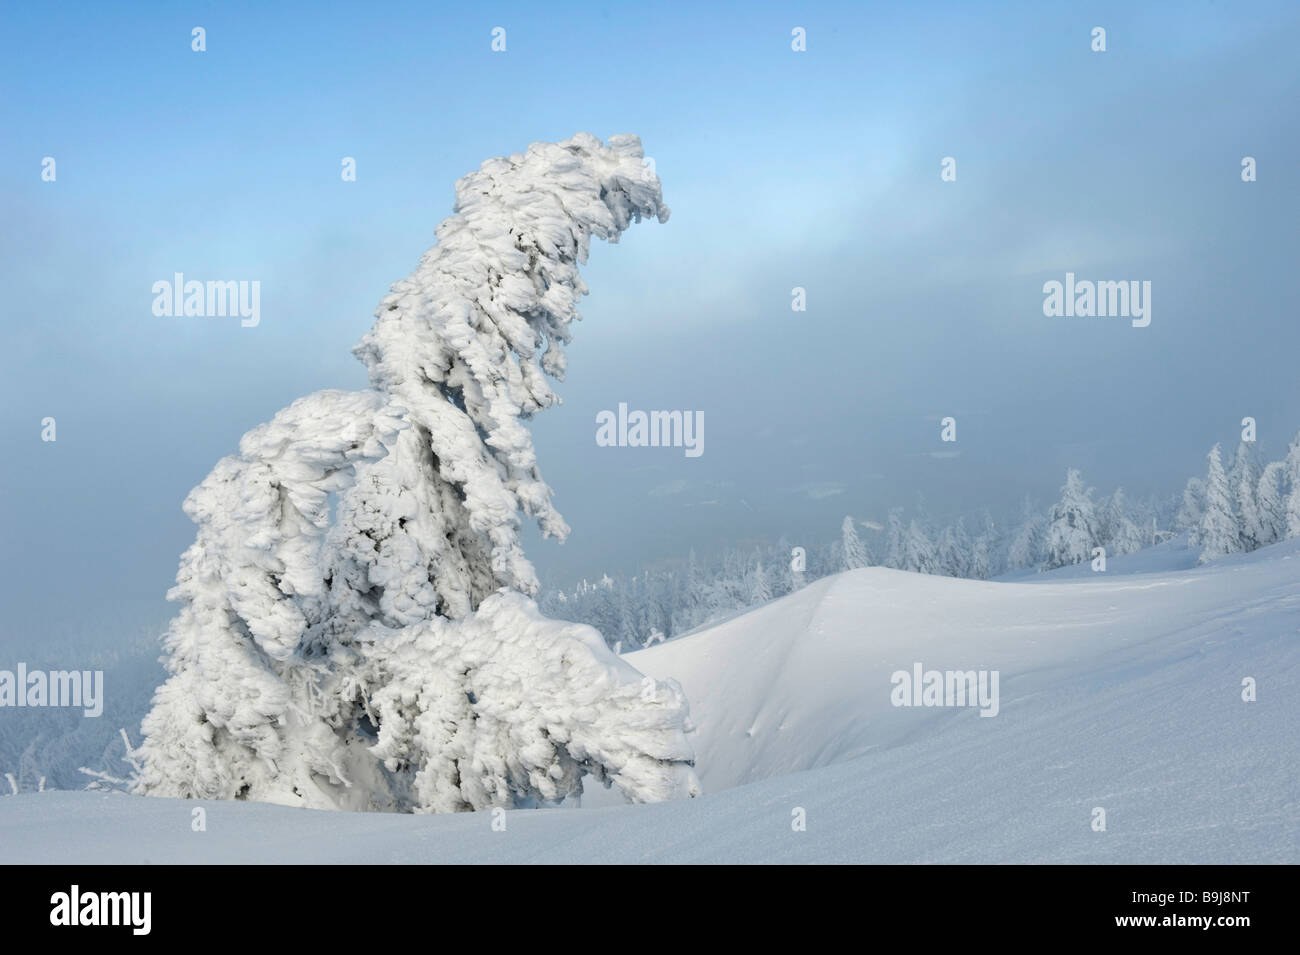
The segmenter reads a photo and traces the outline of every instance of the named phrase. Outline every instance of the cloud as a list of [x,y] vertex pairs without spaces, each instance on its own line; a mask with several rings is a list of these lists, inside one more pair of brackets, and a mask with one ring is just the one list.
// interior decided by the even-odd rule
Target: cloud
[[660,497],[673,495],[682,493],[687,488],[687,483],[684,479],[680,479],[655,487],[649,491],[648,495],[652,497]]
[[843,493],[846,487],[842,484],[831,482],[819,482],[821,483],[804,484],[795,489],[795,493],[802,493],[812,500],[819,500],[835,496]]

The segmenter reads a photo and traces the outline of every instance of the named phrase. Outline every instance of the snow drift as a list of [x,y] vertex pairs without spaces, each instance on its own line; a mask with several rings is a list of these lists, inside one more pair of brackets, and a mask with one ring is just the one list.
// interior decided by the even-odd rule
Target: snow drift
[[[1300,698],[1300,542],[1288,542],[1193,569],[1126,574],[1120,559],[1106,575],[1045,574],[1025,583],[975,582],[867,568],[829,578],[756,611],[629,657],[642,672],[678,679],[691,696],[704,797],[649,805],[509,812],[505,832],[493,830],[489,813],[428,817],[316,812],[264,805],[147,799],[91,793],[44,793],[0,799],[0,841],[12,861],[559,862],[1024,862],[1211,863],[1300,861],[1300,788],[1296,776]],[[973,708],[899,708],[890,704],[890,674],[917,662],[934,669],[1000,669],[1001,702],[996,718],[981,718]],[[202,805],[219,837],[190,832],[190,812]],[[1255,680],[1257,700],[1243,700],[1244,679]],[[807,831],[792,829],[793,812],[806,813]],[[1091,827],[1097,808],[1106,810],[1106,830]],[[1151,567],[1150,555],[1133,555],[1133,567]],[[1167,548],[1163,558],[1174,565],[1187,557]]]

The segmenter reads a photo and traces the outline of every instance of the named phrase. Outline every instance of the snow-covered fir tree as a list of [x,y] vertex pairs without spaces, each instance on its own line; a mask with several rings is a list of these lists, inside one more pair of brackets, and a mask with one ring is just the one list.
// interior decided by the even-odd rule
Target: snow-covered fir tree
[[1258,548],[1262,528],[1256,498],[1259,469],[1256,463],[1253,443],[1242,441],[1239,445],[1232,465],[1227,474],[1229,487],[1232,495],[1233,511],[1237,523],[1242,549],[1248,551]]
[[1047,523],[1045,516],[1027,499],[1021,504],[1019,525],[1010,542],[1007,555],[1007,565],[1011,568],[1021,568],[1038,567],[1044,562],[1044,555]]
[[1244,550],[1254,550],[1268,541],[1269,533],[1265,526],[1265,520],[1260,510],[1257,496],[1259,476],[1253,467],[1249,465],[1239,473],[1235,489],[1235,508],[1237,515]]
[[896,569],[904,569],[907,530],[901,520],[902,508],[892,508],[888,515],[887,524],[884,565]]
[[1045,568],[1050,569],[1079,563],[1091,558],[1091,550],[1099,541],[1098,524],[1090,489],[1085,487],[1080,472],[1076,469],[1068,469],[1066,481],[1061,490],[1061,497],[1049,512],[1045,544]]
[[641,675],[613,655],[591,627],[546,619],[529,598],[539,586],[518,538],[523,517],[537,521],[544,535],[563,539],[568,530],[540,473],[525,419],[558,402],[549,379],[561,379],[577,301],[587,290],[578,273],[593,237],[613,241],[635,221],[668,218],[660,188],[635,136],[596,139],[582,133],[563,143],[533,145],[524,153],[491,160],[457,183],[454,210],[413,273],[393,286],[355,352],[370,372],[369,392],[320,392],[299,401],[241,439],[239,453],[222,460],[185,503],[198,528],[171,595],[183,604],[164,641],[169,675],[145,720],[138,792],[167,796],[252,799],[321,808],[446,811],[555,803],[579,791],[583,774],[614,784],[635,801],[696,792],[684,697],[672,682],[644,687]]
[[1300,432],[1292,441],[1283,462],[1284,480],[1287,488],[1286,507],[1286,534],[1287,538],[1300,536]]
[[1256,492],[1256,506],[1259,517],[1259,545],[1264,546],[1285,539],[1287,535],[1287,514],[1286,465],[1284,461],[1268,463],[1261,473]]
[[1203,516],[1197,536],[1198,545],[1201,549],[1200,563],[1242,550],[1241,534],[1233,506],[1232,494],[1227,475],[1222,464],[1220,447],[1217,443],[1208,454],[1208,471],[1205,481],[1206,492]]
[[1149,544],[1149,537],[1131,516],[1132,510],[1121,487],[1106,501],[1100,510],[1100,527],[1101,543],[1106,549],[1108,556],[1120,556],[1136,552]]
[[772,599],[772,592],[768,582],[768,578],[761,559],[756,562],[752,577],[752,585],[749,597],[749,605],[754,606],[764,603]]
[[841,526],[841,539],[840,568],[844,570],[856,570],[870,565],[871,561],[867,548],[857,533],[854,520],[851,516],[846,516],[843,520]]
[[679,634],[685,632],[710,618],[712,611],[712,603],[716,590],[692,549],[689,555],[686,570],[679,586],[679,592],[672,618],[673,634]]
[[1181,503],[1174,522],[1175,530],[1187,532],[1189,545],[1195,547],[1205,509],[1205,482],[1201,477],[1193,476],[1188,479],[1181,498]]
[[969,567],[969,578],[980,580],[986,580],[993,576],[993,566],[989,535],[981,534],[974,539]]
[[937,552],[932,542],[924,530],[920,520],[914,519],[909,524],[903,540],[902,562],[899,569],[926,574],[936,574],[940,572]]
[[971,569],[973,554],[973,546],[963,519],[959,517],[954,524],[947,525],[940,534],[937,546],[938,571],[945,575],[955,577],[965,577],[972,576]]

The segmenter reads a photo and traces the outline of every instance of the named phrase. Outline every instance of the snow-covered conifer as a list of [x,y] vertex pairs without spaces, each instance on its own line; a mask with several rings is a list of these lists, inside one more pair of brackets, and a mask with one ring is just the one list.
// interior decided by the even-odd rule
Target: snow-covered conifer
[[935,547],[918,520],[912,520],[909,524],[903,543],[903,552],[901,569],[928,574],[940,574],[938,557]]
[[1090,489],[1084,486],[1080,472],[1076,469],[1068,469],[1066,482],[1061,489],[1061,497],[1049,513],[1045,545],[1046,551],[1045,568],[1050,569],[1079,563],[1091,558],[1091,549],[1099,543],[1098,524]]
[[772,599],[772,593],[768,581],[768,576],[760,559],[756,564],[752,576],[752,585],[748,605],[753,606],[764,603]]
[[1286,469],[1285,461],[1269,463],[1264,469],[1258,482],[1256,494],[1256,504],[1259,516],[1259,546],[1263,546],[1283,540],[1287,535],[1287,498],[1285,481]]
[[1233,508],[1243,551],[1251,551],[1260,546],[1260,538],[1264,534],[1256,497],[1259,472],[1255,459],[1253,443],[1242,441],[1239,446],[1231,469],[1228,473],[1229,488],[1232,494]]
[[866,547],[856,532],[854,519],[850,516],[846,516],[843,520],[841,527],[841,535],[840,570],[853,570],[865,567],[870,564],[870,558]]
[[1122,489],[1116,490],[1101,508],[1100,520],[1101,530],[1101,545],[1105,547],[1109,556],[1119,556],[1136,552],[1145,546],[1146,537],[1142,529],[1131,517],[1129,503]]
[[1286,538],[1300,537],[1300,432],[1292,440],[1283,462],[1285,484],[1288,489],[1286,500]]
[[660,188],[635,136],[615,136],[607,143],[583,134],[488,162],[457,183],[454,213],[437,228],[437,243],[379,305],[374,326],[354,351],[370,372],[371,392],[318,392],[243,437],[239,454],[223,460],[185,502],[199,535],[183,558],[173,596],[184,604],[166,636],[168,676],[145,720],[138,791],[154,795],[253,799],[316,807],[437,811],[551,803],[577,792],[584,772],[616,785],[634,801],[696,792],[685,735],[686,703],[672,682],[646,685],[589,627],[544,619],[529,598],[539,587],[518,539],[522,518],[535,519],[547,536],[563,538],[568,530],[540,473],[525,420],[558,401],[548,379],[561,379],[578,298],[587,291],[578,273],[593,237],[612,241],[640,218],[668,218]]
[[993,566],[991,552],[990,539],[988,534],[980,534],[973,540],[968,572],[969,577],[979,580],[988,580],[993,574]]
[[906,528],[901,521],[901,508],[891,508],[887,520],[886,553],[884,561],[885,566],[896,569],[904,569],[906,541]]
[[971,541],[962,518],[958,518],[954,524],[949,525],[942,531],[936,547],[939,573],[949,576],[963,578],[971,576],[972,548]]
[[1007,563],[1010,568],[1037,567],[1043,563],[1047,523],[1045,518],[1027,498],[1022,504],[1019,525],[1010,542],[1007,554]]
[[1201,548],[1200,563],[1242,550],[1241,537],[1233,506],[1232,495],[1227,476],[1222,465],[1220,447],[1216,444],[1208,454],[1208,474],[1205,482],[1206,492],[1204,512],[1197,537]]
[[1187,531],[1189,546],[1195,547],[1204,515],[1206,490],[1205,481],[1201,478],[1193,476],[1188,480],[1183,492],[1180,506],[1174,521],[1174,528],[1178,531]]

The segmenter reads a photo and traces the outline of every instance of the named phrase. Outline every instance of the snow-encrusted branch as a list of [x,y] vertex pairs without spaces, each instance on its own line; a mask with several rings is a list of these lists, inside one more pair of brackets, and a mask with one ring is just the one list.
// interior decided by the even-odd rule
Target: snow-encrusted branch
[[396,283],[377,309],[375,325],[354,350],[367,366],[373,386],[406,408],[415,427],[401,439],[401,452],[370,469],[375,480],[358,482],[350,509],[360,530],[372,531],[373,511],[389,512],[424,468],[436,503],[380,544],[379,564],[386,586],[395,586],[423,611],[433,605],[442,616],[462,616],[500,586],[534,595],[538,582],[517,538],[521,513],[536,519],[545,535],[562,539],[569,533],[541,476],[525,418],[559,401],[546,376],[562,378],[579,297],[588,291],[577,270],[587,259],[592,236],[614,242],[629,225],[644,218],[669,219],[659,183],[635,136],[614,136],[606,145],[584,133],[563,143],[534,143],[525,153],[488,161],[457,183],[454,213],[437,228],[438,241],[410,276]]

